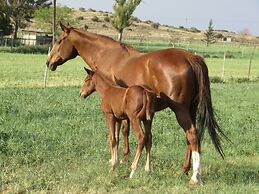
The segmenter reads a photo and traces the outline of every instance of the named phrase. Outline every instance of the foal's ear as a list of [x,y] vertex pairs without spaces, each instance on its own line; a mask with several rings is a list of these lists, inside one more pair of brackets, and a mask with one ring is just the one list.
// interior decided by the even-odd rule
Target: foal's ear
[[92,76],[94,73],[94,72],[90,70],[85,67],[84,68],[88,75]]
[[62,30],[63,31],[67,33],[71,32],[70,31],[69,25],[68,27],[67,27],[60,22],[60,26]]

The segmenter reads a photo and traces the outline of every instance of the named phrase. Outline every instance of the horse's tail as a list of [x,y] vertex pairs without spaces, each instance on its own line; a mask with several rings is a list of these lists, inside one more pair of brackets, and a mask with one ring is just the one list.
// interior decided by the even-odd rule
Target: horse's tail
[[222,158],[224,158],[224,153],[220,142],[221,138],[220,138],[219,134],[226,138],[228,141],[229,139],[228,138],[223,132],[216,121],[212,105],[211,97],[210,84],[207,65],[205,63],[203,58],[195,55],[196,56],[190,57],[189,61],[190,65],[191,65],[196,77],[197,87],[197,95],[195,99],[196,102],[198,106],[197,116],[198,120],[198,133],[199,141],[200,143],[203,137],[205,128],[207,128],[208,132],[217,151],[218,151]]

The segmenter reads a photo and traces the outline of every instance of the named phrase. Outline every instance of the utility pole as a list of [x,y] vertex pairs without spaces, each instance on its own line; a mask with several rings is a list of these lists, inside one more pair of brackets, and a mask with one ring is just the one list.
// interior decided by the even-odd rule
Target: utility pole
[[53,38],[52,36],[52,47],[54,45],[55,41],[56,27],[56,0],[53,0],[53,21],[52,34]]
[[[52,22],[53,20],[52,31],[52,48],[53,47],[55,42],[56,26],[56,0],[53,0],[53,17]],[[45,66],[44,77],[44,88],[46,88],[47,84],[47,76],[48,68],[49,67]],[[51,49],[50,49],[51,47],[49,47],[49,49],[48,54],[49,54]]]

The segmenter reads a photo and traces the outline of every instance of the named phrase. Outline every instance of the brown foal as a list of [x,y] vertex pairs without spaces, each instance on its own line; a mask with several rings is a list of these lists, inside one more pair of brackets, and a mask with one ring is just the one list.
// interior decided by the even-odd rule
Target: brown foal
[[[146,147],[146,161],[145,170],[150,172],[150,152],[152,144],[152,136],[151,129],[152,121],[154,114],[155,110],[155,106],[156,94],[148,89],[141,86],[132,86],[125,88],[114,85],[114,83],[108,79],[97,70],[93,71],[85,68],[88,75],[85,79],[84,83],[81,88],[80,93],[81,97],[85,98],[95,91],[98,93],[101,99],[101,110],[104,112],[108,129],[109,129],[109,138],[111,153],[111,159],[112,171],[118,162],[118,157],[119,133],[120,127],[122,120],[129,119],[130,122],[135,132],[137,139],[138,144],[136,153],[133,161],[131,166],[131,170],[130,179],[134,174],[140,157],[144,146]],[[141,120],[144,125],[145,131],[143,132],[141,125]]]

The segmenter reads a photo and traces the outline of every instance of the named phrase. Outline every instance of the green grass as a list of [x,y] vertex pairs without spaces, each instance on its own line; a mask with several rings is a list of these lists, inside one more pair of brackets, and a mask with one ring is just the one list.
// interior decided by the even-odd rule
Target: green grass
[[[79,89],[84,76],[83,63],[80,58],[67,62],[55,72],[49,72],[48,87],[43,90],[43,78],[44,66],[46,59],[46,55],[31,55],[0,53],[0,192],[6,193],[144,193],[255,193],[259,193],[259,145],[258,140],[259,116],[259,82],[235,83],[231,82],[231,78],[246,77],[245,70],[247,59],[230,59],[226,61],[226,75],[228,82],[223,84],[211,84],[213,101],[220,126],[231,139],[234,144],[224,143],[226,159],[222,160],[215,150],[206,132],[202,147],[203,185],[193,186],[188,184],[191,174],[187,176],[182,174],[182,165],[186,149],[184,131],[178,126],[174,114],[169,110],[165,110],[156,114],[153,127],[152,168],[152,172],[148,175],[144,170],[144,152],[134,178],[129,181],[130,166],[136,146],[135,137],[131,131],[130,138],[131,160],[119,166],[114,172],[110,174],[108,161],[110,157],[106,128],[103,115],[99,107],[99,100],[96,94],[85,100],[79,98]],[[211,76],[221,76],[221,59],[206,59]],[[253,80],[258,76],[258,59],[256,59],[252,70]]]
[[[104,193],[108,192],[121,193],[185,193],[189,192],[202,193],[259,193],[258,187],[259,173],[258,169],[259,161],[259,151],[258,134],[259,121],[257,117],[259,113],[258,93],[259,85],[252,83],[247,84],[212,84],[212,91],[214,106],[217,111],[220,125],[231,139],[233,144],[224,143],[225,152],[227,156],[225,160],[221,159],[214,149],[207,134],[202,146],[203,178],[203,186],[190,187],[188,183],[190,176],[182,175],[182,164],[185,154],[185,140],[183,131],[177,124],[173,114],[168,109],[156,114],[153,127],[152,172],[148,175],[144,170],[144,157],[142,157],[136,175],[133,180],[128,179],[130,171],[130,162],[120,165],[113,173],[109,173],[109,166],[108,161],[110,157],[107,138],[107,131],[104,119],[99,107],[99,100],[96,94],[86,100],[80,99],[78,93],[80,87],[53,87],[45,89],[37,88],[5,88],[0,91],[1,100],[0,105],[0,166],[1,170],[0,183],[2,191],[13,193],[24,191],[28,192],[59,193],[70,192],[74,193],[85,192],[91,192]],[[134,153],[136,145],[134,136],[131,132],[130,139],[131,152]],[[131,153],[130,161],[134,158]]]

